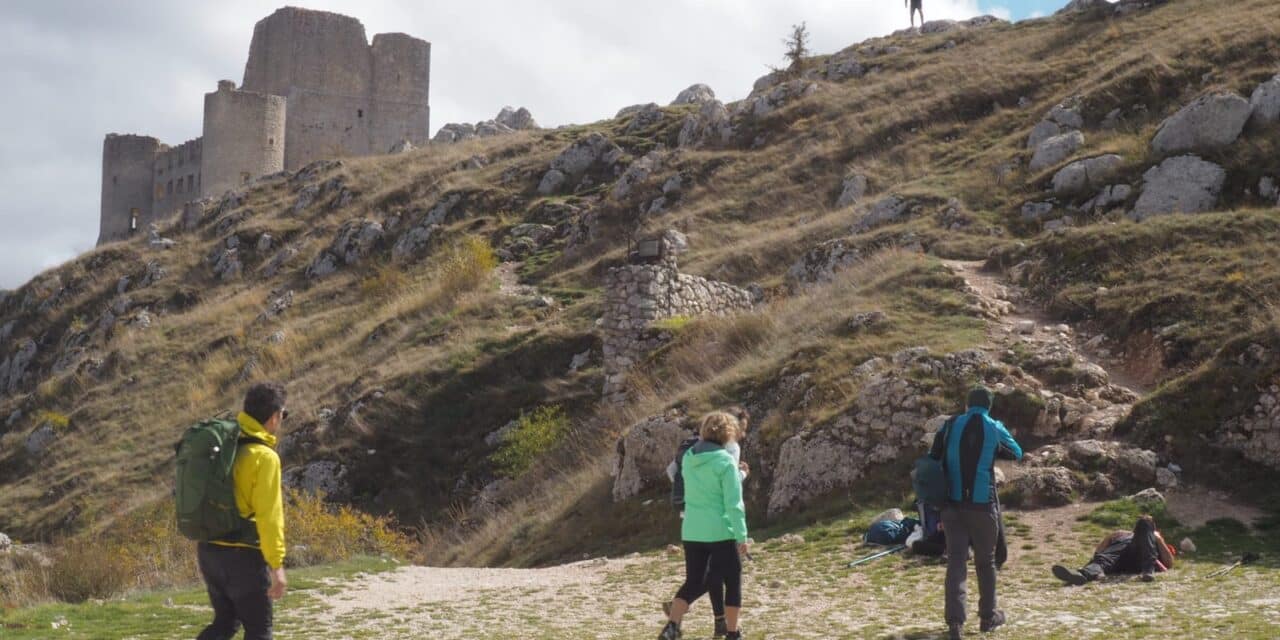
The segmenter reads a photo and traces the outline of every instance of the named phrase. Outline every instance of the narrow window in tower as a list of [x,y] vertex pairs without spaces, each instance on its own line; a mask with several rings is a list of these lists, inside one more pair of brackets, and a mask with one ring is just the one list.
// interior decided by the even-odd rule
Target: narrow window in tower
[[240,173],[242,184],[247,184],[250,179],[250,173],[246,172],[242,172]]
[[130,213],[130,225],[129,230],[131,233],[136,231],[138,226],[139,208],[131,208]]
[[268,141],[268,145],[269,147],[273,147],[274,145],[274,138],[269,138]]
[[187,192],[194,192],[195,181],[193,173],[187,176]]
[[112,184],[114,185],[118,184],[118,176],[113,176],[112,179]]
[[161,183],[156,183],[155,188],[155,198],[162,198],[164,195],[164,185]]
[[363,111],[362,109],[358,109],[357,112],[357,116],[358,118],[362,118],[363,116]]
[[173,182],[174,181],[170,180],[167,182],[165,195],[171,195],[173,192]]

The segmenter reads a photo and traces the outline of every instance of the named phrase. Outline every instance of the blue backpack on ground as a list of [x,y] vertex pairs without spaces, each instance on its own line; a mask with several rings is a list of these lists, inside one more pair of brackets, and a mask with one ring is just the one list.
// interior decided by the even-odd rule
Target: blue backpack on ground
[[899,545],[904,544],[916,526],[921,525],[920,521],[913,518],[906,518],[900,521],[890,520],[883,520],[873,524],[864,536],[864,542],[872,544],[885,545]]

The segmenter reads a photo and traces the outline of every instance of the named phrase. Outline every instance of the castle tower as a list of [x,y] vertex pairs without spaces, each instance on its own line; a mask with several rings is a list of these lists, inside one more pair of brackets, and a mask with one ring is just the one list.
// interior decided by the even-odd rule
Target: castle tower
[[156,158],[162,149],[161,141],[149,136],[106,134],[103,147],[103,171],[100,210],[100,232],[98,244],[120,240],[139,230],[144,230],[151,220],[153,208],[153,169]]
[[429,109],[428,102],[430,43],[402,34],[376,35],[373,47],[368,43],[363,25],[356,19],[334,13],[286,7],[259,21],[255,27],[245,71],[243,90],[287,97],[289,114],[286,134],[285,169],[293,171],[317,159],[387,153],[392,145],[405,137],[417,145],[427,142],[429,135]]
[[205,95],[204,108],[202,174],[201,194],[216,197],[257,177],[281,171],[284,167],[286,126],[286,99],[279,96],[236,90],[233,81],[219,81],[217,91]]

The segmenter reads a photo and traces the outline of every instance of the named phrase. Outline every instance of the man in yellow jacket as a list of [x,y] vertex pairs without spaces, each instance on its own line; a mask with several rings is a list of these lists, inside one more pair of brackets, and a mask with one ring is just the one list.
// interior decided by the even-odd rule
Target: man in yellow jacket
[[284,596],[287,581],[283,564],[285,556],[284,525],[280,459],[275,450],[277,434],[287,414],[285,388],[279,383],[268,382],[253,385],[246,393],[243,410],[237,418],[241,434],[233,469],[236,505],[247,522],[240,532],[221,539],[199,543],[197,557],[215,615],[214,620],[196,640],[227,640],[235,636],[243,623],[246,640],[268,640],[272,639],[273,601]]

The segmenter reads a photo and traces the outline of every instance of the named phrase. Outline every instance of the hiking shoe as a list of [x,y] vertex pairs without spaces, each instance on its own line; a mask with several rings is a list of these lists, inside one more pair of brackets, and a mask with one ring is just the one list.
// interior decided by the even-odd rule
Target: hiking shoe
[[980,624],[980,632],[985,633],[991,632],[1006,623],[1006,619],[1005,614],[999,610],[995,610],[991,618],[982,620]]
[[1148,570],[1141,573],[1140,578],[1143,582],[1148,582],[1146,583],[1154,582],[1155,578],[1154,571]]
[[1070,570],[1061,565],[1053,565],[1052,572],[1055,577],[1067,584],[1071,586],[1083,586],[1088,582],[1088,578],[1079,572]]
[[720,617],[714,618],[714,628],[713,637],[718,638],[726,637],[728,635],[727,626],[724,618]]
[[657,640],[680,640],[682,637],[682,633],[678,625],[674,622],[668,622],[662,631]]
[[725,636],[726,640],[742,640],[743,638],[742,631],[740,630],[730,633],[726,632]]
[[962,640],[963,636],[963,624],[949,624],[949,631],[948,640]]

